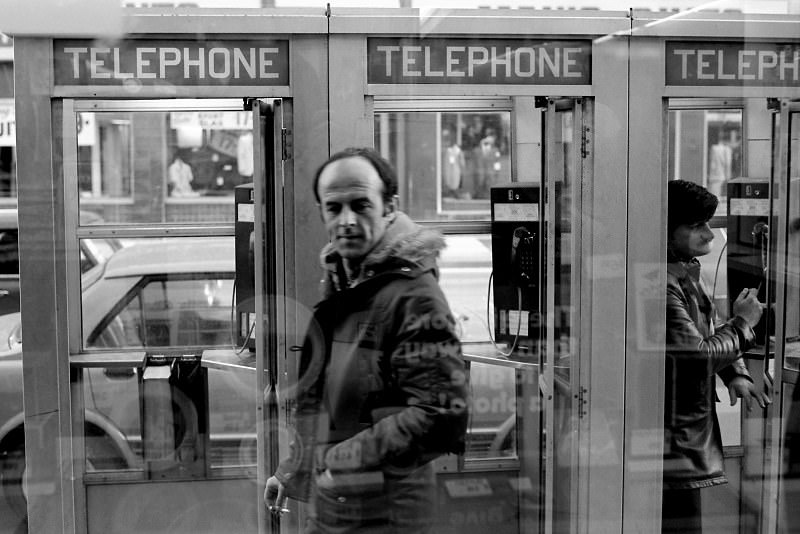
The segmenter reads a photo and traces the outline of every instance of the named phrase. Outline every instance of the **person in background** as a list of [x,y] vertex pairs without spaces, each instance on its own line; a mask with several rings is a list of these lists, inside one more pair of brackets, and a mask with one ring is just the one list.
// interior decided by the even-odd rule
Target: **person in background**
[[293,436],[289,454],[266,484],[264,500],[273,512],[283,512],[285,497],[311,501],[305,532],[330,532],[421,533],[431,528],[436,511],[436,489],[432,460],[443,454],[463,452],[468,415],[466,371],[452,315],[438,281],[437,258],[445,243],[440,233],[421,228],[393,206],[398,183],[391,165],[371,148],[351,148],[333,155],[315,174],[314,191],[330,241],[321,252],[323,299],[317,306],[302,347],[292,420]]
[[501,167],[500,159],[501,155],[500,151],[497,145],[497,135],[495,129],[491,127],[487,127],[484,132],[484,136],[475,150],[474,160],[475,164],[474,170],[473,193],[472,198],[489,198],[489,193],[490,187],[498,182],[498,178]]
[[716,411],[715,377],[719,375],[728,388],[731,406],[741,397],[749,410],[756,404],[763,408],[770,402],[768,392],[757,390],[740,355],[755,343],[753,328],[760,320],[762,308],[757,298],[757,290],[746,288],[737,296],[732,308],[732,318],[726,323],[716,326],[714,304],[700,279],[700,264],[696,258],[710,253],[714,236],[708,224],[717,207],[718,199],[702,186],[688,181],[677,180],[668,182],[668,222],[665,390],[662,533],[702,533],[701,488],[727,483],[723,468],[721,433]]
[[719,130],[713,130],[714,141],[709,150],[708,177],[708,190],[714,195],[718,197],[725,194],[727,184],[732,176],[733,150],[724,137],[723,131]]
[[186,152],[180,149],[176,151],[173,162],[168,166],[168,180],[171,187],[170,196],[177,197],[192,196],[196,196],[199,194],[193,190],[192,185],[194,178],[193,172],[191,167],[186,161]]
[[450,129],[447,128],[442,131],[442,154],[443,196],[446,197],[458,198],[462,180],[462,174],[466,164],[464,154],[457,142],[456,137]]

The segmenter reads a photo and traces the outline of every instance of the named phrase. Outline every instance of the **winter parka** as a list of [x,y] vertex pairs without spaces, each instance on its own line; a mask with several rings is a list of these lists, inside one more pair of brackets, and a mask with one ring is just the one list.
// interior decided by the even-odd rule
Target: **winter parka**
[[[439,233],[420,228],[402,213],[397,213],[381,240],[363,261],[356,279],[348,281],[340,258],[331,245],[322,250],[324,271],[323,300],[317,305],[303,345],[292,420],[294,433],[290,448],[290,457],[281,462],[276,474],[290,497],[315,501],[322,493],[335,506],[366,502],[375,497],[390,508],[419,501],[416,505],[430,508],[429,493],[411,491],[432,473],[432,469],[422,478],[420,469],[442,453],[463,452],[468,415],[468,390],[465,366],[449,306],[439,286],[436,259],[445,242]],[[387,510],[371,510],[359,505],[355,515],[385,514]],[[321,488],[317,477],[328,469],[333,478]]]

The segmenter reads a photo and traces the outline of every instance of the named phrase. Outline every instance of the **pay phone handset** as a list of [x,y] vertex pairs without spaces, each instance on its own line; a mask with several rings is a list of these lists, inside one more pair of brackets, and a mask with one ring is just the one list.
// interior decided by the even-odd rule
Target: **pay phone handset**
[[523,226],[515,228],[512,239],[511,264],[511,270],[510,275],[513,283],[521,288],[528,288],[536,285],[536,278],[538,275],[538,256],[536,253],[536,236]]
[[759,299],[763,302],[766,302],[766,285],[762,282],[767,279],[768,269],[769,235],[769,227],[767,223],[760,221],[754,225],[752,232],[753,243],[760,251],[761,268],[763,275],[762,281],[759,283],[758,290]]

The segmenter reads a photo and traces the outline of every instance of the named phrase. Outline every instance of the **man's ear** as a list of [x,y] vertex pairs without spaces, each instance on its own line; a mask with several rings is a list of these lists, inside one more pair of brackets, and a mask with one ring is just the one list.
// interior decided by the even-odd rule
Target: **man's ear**
[[393,213],[398,209],[399,205],[399,196],[395,194],[392,196],[391,200],[384,205],[384,216],[387,216]]
[[390,215],[395,212],[396,206],[394,197],[391,201],[384,204],[384,211],[383,216],[385,217]]
[[319,215],[322,222],[325,223],[324,215],[323,214],[322,207],[320,203],[318,203],[316,204],[318,211]]

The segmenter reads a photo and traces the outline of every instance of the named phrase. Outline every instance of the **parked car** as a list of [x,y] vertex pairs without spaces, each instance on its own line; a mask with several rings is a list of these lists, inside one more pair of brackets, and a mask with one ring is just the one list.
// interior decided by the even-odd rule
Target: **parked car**
[[[233,238],[168,238],[141,240],[119,249],[106,261],[82,275],[82,340],[86,350],[137,349],[153,350],[180,347],[193,349],[233,347],[232,316],[233,282],[235,271]],[[89,469],[143,468],[143,455],[139,370],[132,368],[91,369],[84,371],[85,433]],[[206,453],[208,464],[214,467],[241,466],[255,463],[256,389],[254,372],[225,370],[208,367],[208,421],[209,449]],[[0,318],[0,479],[3,495],[19,513],[25,513],[22,483],[24,468],[24,446],[22,402],[21,329],[19,312]],[[514,373],[512,369],[477,364],[473,367],[471,381],[473,385],[473,442],[481,455],[491,448],[497,429],[513,415]],[[238,357],[245,367],[253,364],[254,358],[246,351]]]
[[[20,307],[18,229],[18,212],[16,208],[0,209],[0,315],[19,311]],[[80,240],[80,267],[82,273],[86,273],[94,267],[104,262],[117,250],[121,248],[119,241],[112,239],[100,239],[90,238]],[[87,211],[80,211],[80,219],[82,224],[95,224],[103,220],[97,215]]]
[[[106,262],[86,271],[83,276],[83,343],[89,349],[183,347],[191,348],[231,346],[231,308],[234,272],[233,240],[224,238],[193,238],[184,239],[148,240],[119,249]],[[142,467],[142,432],[140,423],[139,382],[136,368],[125,369],[88,369],[84,375],[84,396],[86,407],[87,454],[90,469]],[[19,312],[0,317],[0,331],[4,332],[0,342],[0,367],[0,487],[5,498],[19,513],[25,514],[21,483],[24,467],[24,442],[22,398],[21,331]],[[225,435],[234,441],[235,458],[226,450],[209,450],[212,464],[241,463],[242,456],[254,455],[255,404],[255,373],[234,373],[210,369],[209,430],[212,437]]]

